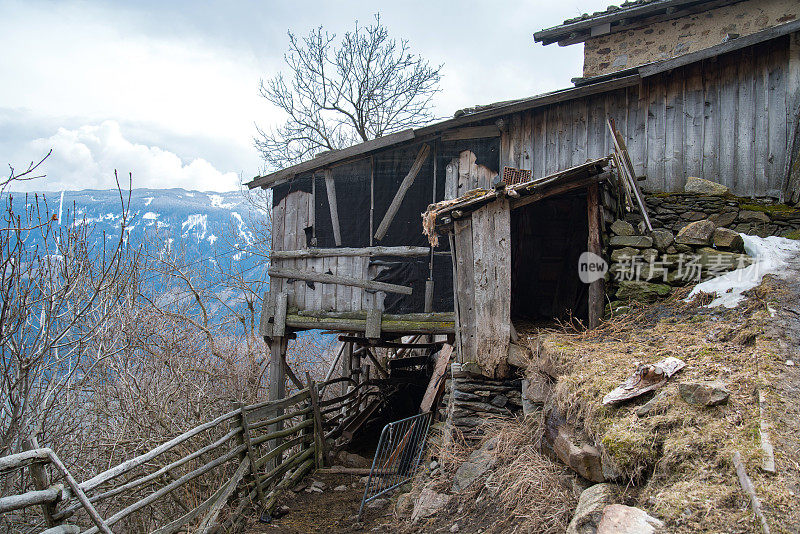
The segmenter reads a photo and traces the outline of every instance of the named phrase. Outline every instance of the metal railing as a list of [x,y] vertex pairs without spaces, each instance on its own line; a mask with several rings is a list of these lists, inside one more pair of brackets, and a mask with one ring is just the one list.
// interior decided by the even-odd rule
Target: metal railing
[[411,480],[420,462],[425,446],[432,415],[431,411],[420,414],[387,424],[382,431],[358,514],[359,520],[366,504]]

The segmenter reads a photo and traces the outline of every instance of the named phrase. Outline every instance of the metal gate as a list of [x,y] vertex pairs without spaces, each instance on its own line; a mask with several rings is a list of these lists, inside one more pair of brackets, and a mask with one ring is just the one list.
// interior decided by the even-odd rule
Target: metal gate
[[432,416],[431,411],[420,414],[387,424],[382,430],[359,511],[358,518],[362,515],[365,504],[411,480],[420,462],[425,445]]

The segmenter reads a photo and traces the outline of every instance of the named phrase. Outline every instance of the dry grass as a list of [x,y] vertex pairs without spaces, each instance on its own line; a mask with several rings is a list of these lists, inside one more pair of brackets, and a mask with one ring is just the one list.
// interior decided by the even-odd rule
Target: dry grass
[[563,467],[539,453],[542,430],[541,424],[533,418],[522,420],[491,423],[487,435],[496,437],[497,441],[493,453],[497,460],[496,467],[485,484],[485,488],[502,508],[503,512],[515,522],[512,532],[549,533],[564,532],[577,502],[572,489],[572,476]]
[[[686,290],[663,303],[649,306],[633,304],[628,313],[616,316],[592,332],[575,333],[569,330],[542,332],[529,338],[530,343],[555,360],[560,373],[554,393],[554,405],[572,422],[580,422],[583,431],[601,447],[605,462],[616,467],[621,482],[633,490],[636,504],[660,517],[676,532],[747,532],[753,524],[731,462],[734,449],[741,452],[751,473],[760,465],[759,416],[756,394],[759,381],[759,360],[764,357],[762,347],[755,343],[767,314],[763,298],[755,293],[743,307],[734,310],[706,309],[707,297],[689,303],[683,302]],[[633,411],[654,396],[650,394],[618,407],[608,407],[601,404],[602,397],[626,379],[640,364],[657,362],[670,355],[686,361],[686,368],[672,378],[652,415],[639,418]],[[698,408],[685,403],[677,393],[676,382],[722,380],[732,393],[727,405],[711,408]]]

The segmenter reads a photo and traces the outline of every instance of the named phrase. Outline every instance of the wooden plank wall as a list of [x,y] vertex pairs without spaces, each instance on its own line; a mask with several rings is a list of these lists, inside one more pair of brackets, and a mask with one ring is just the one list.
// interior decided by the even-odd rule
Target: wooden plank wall
[[798,81],[789,75],[789,36],[713,59],[683,67],[645,79],[640,85],[540,108],[511,116],[501,138],[500,165],[532,170],[534,177],[544,176],[607,154],[613,149],[605,122],[606,117],[612,117],[625,137],[637,175],[647,176],[642,188],[653,191],[682,191],[688,176],[699,176],[724,184],[739,196],[780,197],[786,175],[788,147],[795,118],[789,112],[798,94]]
[[[288,292],[288,306],[310,311],[357,311],[375,308],[382,310],[385,293],[368,291],[361,288],[332,284],[313,283],[314,289],[310,288],[304,281],[291,281],[274,277],[271,281],[273,292]],[[295,191],[290,193],[273,208],[273,250],[297,250],[308,248],[305,230],[313,220],[313,201],[312,194],[304,191]],[[360,278],[374,279],[378,272],[379,267],[369,266],[369,257],[326,257],[322,258],[290,259],[272,260],[274,267],[297,269]]]
[[507,200],[491,203],[475,211],[469,219],[457,220],[454,225],[456,256],[456,292],[461,342],[460,362],[477,362],[487,377],[504,377],[508,370],[507,359],[510,336],[511,310],[511,269],[510,208]]

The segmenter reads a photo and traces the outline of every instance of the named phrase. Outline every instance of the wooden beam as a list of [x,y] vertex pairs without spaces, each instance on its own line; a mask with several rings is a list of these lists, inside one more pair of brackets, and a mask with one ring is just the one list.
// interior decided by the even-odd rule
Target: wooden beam
[[587,187],[591,184],[607,179],[610,175],[608,172],[603,174],[590,176],[574,181],[563,183],[559,183],[532,194],[528,195],[512,200],[511,205],[511,210],[516,209],[552,196],[566,193],[577,189],[581,189]]
[[377,359],[370,349],[366,349],[366,353],[368,357],[374,364],[379,374],[384,378],[388,378],[389,374],[383,366]]
[[270,252],[270,259],[274,260],[289,259],[301,259],[327,257],[371,257],[382,256],[405,257],[418,257],[427,256],[430,252],[430,247],[407,246],[384,247],[378,246],[373,247],[351,248],[313,248],[294,250],[288,250],[284,251],[274,250]]
[[411,168],[401,183],[389,207],[374,236],[378,240],[383,239],[388,231],[390,225],[400,207],[405,195],[412,185],[415,179],[426,159],[430,151],[430,145],[426,143],[422,145],[413,163]]
[[[269,377],[268,388],[268,401],[280,401],[286,397],[286,379],[284,363],[284,358],[286,343],[285,339],[278,337],[274,337],[270,345]],[[282,421],[270,426],[268,432],[275,432],[281,430],[283,426]],[[280,444],[277,440],[273,440],[269,445],[270,449],[275,448]],[[279,464],[281,459],[278,457],[273,460],[275,467]],[[283,415],[283,410],[278,408],[275,415]]]
[[350,342],[365,346],[371,346],[384,348],[407,349],[428,349],[435,348],[437,349],[447,342],[441,341],[415,343],[407,343],[381,340],[369,339],[365,337],[342,335],[338,339],[343,342]]
[[[588,186],[587,191],[588,240],[587,247],[588,251],[598,256],[602,257],[600,223],[600,211],[599,188],[596,182]],[[595,328],[599,325],[603,315],[604,307],[604,301],[603,280],[602,278],[589,284],[588,299],[589,329]]]
[[285,323],[288,304],[288,297],[287,293],[283,292],[277,295],[276,299],[274,315],[274,322],[272,326],[272,336],[277,337],[283,337],[285,333]]
[[365,328],[365,336],[370,339],[380,339],[381,335],[381,321],[382,311],[379,309],[368,309]]
[[277,278],[282,278],[350,286],[374,290],[407,295],[412,295],[412,287],[350,277],[292,269],[277,268],[273,267],[268,272],[270,277]]
[[440,140],[444,142],[452,141],[473,139],[495,137],[499,137],[501,133],[499,129],[496,125],[488,125],[486,126],[478,126],[461,128],[448,130],[443,132]]
[[324,172],[327,195],[329,206],[335,245],[338,247],[341,246],[341,236],[338,212],[337,198],[336,194],[335,183],[332,173],[330,169],[326,169]]
[[[454,322],[452,313],[433,313],[429,314],[382,315],[381,332],[399,334],[450,334],[454,332]],[[315,329],[332,330],[343,332],[366,332],[366,313],[346,312],[337,313],[333,312],[305,312],[288,313],[287,318],[287,326],[299,330]]]

